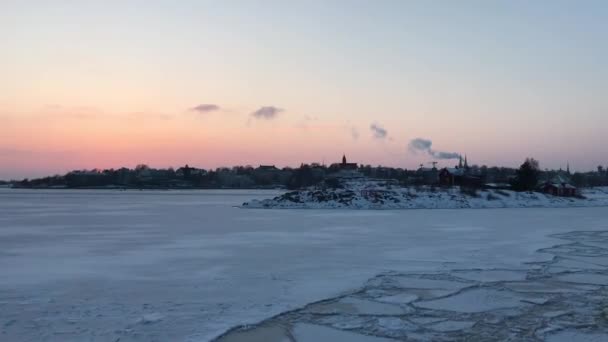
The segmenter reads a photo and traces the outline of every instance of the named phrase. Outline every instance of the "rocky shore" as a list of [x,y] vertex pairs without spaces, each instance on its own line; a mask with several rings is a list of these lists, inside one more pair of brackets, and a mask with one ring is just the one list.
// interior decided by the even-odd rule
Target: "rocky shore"
[[582,190],[580,196],[574,197],[559,197],[537,192],[518,192],[510,190],[496,189],[468,189],[457,187],[404,187],[382,181],[363,179],[341,181],[338,187],[317,187],[287,192],[272,199],[256,200],[243,203],[242,208],[291,209],[330,209],[334,208],[355,209],[445,209],[468,208],[509,208],[532,207],[571,207],[604,206],[608,205],[608,188],[591,188]]

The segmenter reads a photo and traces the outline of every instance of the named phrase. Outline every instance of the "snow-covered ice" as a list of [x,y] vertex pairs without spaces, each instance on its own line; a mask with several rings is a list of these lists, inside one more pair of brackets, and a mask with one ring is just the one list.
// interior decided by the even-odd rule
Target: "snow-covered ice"
[[[337,335],[352,340],[515,340],[521,337],[560,338],[560,331],[583,338],[606,334],[606,321],[602,313],[607,287],[603,284],[608,256],[608,212],[602,207],[557,209],[545,208],[523,209],[380,211],[320,210],[243,210],[236,207],[248,199],[273,197],[279,193],[266,191],[150,191],[28,190],[0,189],[0,341],[209,341],[221,335],[222,341],[320,341]],[[316,312],[314,307],[338,303],[348,310]],[[548,313],[570,312],[574,313],[554,316]],[[529,301],[536,296],[548,301]],[[558,328],[543,332],[547,325]],[[573,259],[575,265],[560,261]]]
[[297,324],[293,329],[293,333],[296,341],[301,342],[334,342],[338,341],[361,342],[386,342],[395,341],[389,339],[363,335],[325,327],[323,326],[308,324]]
[[399,315],[407,313],[407,310],[397,305],[378,302],[379,301],[368,300],[350,297],[346,297],[334,303],[318,304],[308,310],[315,313],[334,313],[368,315]]
[[588,333],[573,331],[560,331],[554,334],[550,334],[547,339],[547,342],[574,342],[572,341],[581,342],[602,342],[606,341],[607,337],[606,333]]
[[599,285],[608,285],[608,275],[601,274],[587,273],[569,273],[567,274],[560,275],[556,277],[556,278],[562,281],[578,283],[586,284]]
[[416,295],[407,293],[399,293],[399,294],[387,296],[376,298],[377,301],[382,302],[397,304],[407,304],[412,302],[420,298]]
[[525,280],[526,276],[527,275],[525,271],[517,270],[468,270],[464,271],[458,271],[452,272],[452,275],[464,279],[475,281],[485,282],[508,281],[518,281]]
[[[443,209],[466,208],[513,208],[536,207],[583,207],[608,206],[608,187],[587,188],[580,190],[582,196],[574,197],[560,197],[549,195],[539,192],[518,192],[510,190],[482,189],[471,191],[463,191],[458,187],[435,187],[429,186],[407,187],[397,185],[385,180],[362,178],[342,179],[338,188],[327,188],[320,186],[314,186],[300,190],[288,192],[270,199],[259,200],[255,199],[243,203],[243,208],[266,209],[333,209],[337,208],[354,209]],[[480,228],[462,226],[462,231],[471,231]]]
[[521,302],[524,297],[504,291],[500,291],[492,289],[476,288],[451,296],[428,301],[419,302],[415,304],[418,307],[437,310],[444,310],[469,313],[481,312],[506,308],[516,308],[522,306]]
[[446,332],[457,331],[470,328],[475,324],[475,322],[469,321],[443,321],[430,325],[429,328],[430,328],[437,331]]

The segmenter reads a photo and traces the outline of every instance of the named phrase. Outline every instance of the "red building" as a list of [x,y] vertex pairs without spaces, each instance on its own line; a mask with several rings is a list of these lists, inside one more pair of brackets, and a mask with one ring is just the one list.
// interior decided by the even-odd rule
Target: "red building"
[[452,186],[461,184],[462,178],[464,175],[464,170],[460,168],[444,168],[439,171],[439,181],[440,185],[447,186]]
[[554,196],[567,197],[572,197],[578,195],[578,189],[574,186],[570,184],[566,178],[560,175],[558,175],[550,181],[545,183],[542,187],[543,192]]

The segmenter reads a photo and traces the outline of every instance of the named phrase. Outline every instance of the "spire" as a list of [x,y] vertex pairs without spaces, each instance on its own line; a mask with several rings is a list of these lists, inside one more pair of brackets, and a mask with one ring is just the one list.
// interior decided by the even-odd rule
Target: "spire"
[[567,174],[571,174],[570,173],[569,161],[567,164],[567,171],[566,169]]
[[342,164],[346,164],[347,162],[345,155],[346,154],[343,154],[342,163]]
[[467,160],[467,156],[465,154],[464,164],[464,168],[467,169],[469,168]]
[[461,154],[459,157],[459,161],[458,168],[462,168],[463,166],[463,160]]

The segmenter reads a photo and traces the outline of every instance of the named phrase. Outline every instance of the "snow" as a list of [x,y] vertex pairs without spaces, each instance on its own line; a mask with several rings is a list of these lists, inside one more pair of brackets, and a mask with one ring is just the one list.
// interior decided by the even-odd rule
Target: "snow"
[[577,283],[589,284],[594,285],[608,285],[608,275],[597,274],[581,273],[571,273],[567,274],[556,276],[556,278],[562,281]]
[[447,320],[444,318],[430,317],[426,317],[422,316],[424,317],[415,317],[408,319],[411,321],[418,324],[422,325],[434,323],[443,321]]
[[257,342],[291,342],[292,340],[290,337],[288,329],[284,327],[277,325],[270,325],[268,326],[262,326],[255,330],[251,330],[237,331],[229,337],[225,338],[224,342],[236,342],[240,341]]
[[415,330],[419,327],[402,319],[397,317],[380,317],[377,324],[382,328],[387,331],[398,331],[409,330],[407,331]]
[[394,295],[381,297],[374,299],[380,302],[392,303],[397,304],[407,304],[412,302],[420,298],[416,295],[411,294],[407,293],[402,293]]
[[406,310],[396,305],[389,304],[376,302],[375,301],[358,299],[357,298],[348,297],[340,301],[340,303],[352,306],[355,312],[359,314],[368,315],[396,315],[405,314]]
[[335,328],[343,330],[361,329],[374,317],[366,316],[342,315],[329,315],[321,318],[318,322],[323,325],[327,325]]
[[544,281],[531,281],[529,282],[522,282],[504,283],[505,287],[511,290],[521,292],[536,293],[540,292],[547,293],[561,293],[584,292],[599,289],[595,286],[586,284],[571,284],[567,282],[558,282],[552,281],[548,282]]
[[530,298],[525,298],[521,300],[524,302],[541,305],[545,304],[550,300],[549,298],[539,297],[528,297]]
[[137,323],[145,324],[149,324],[154,323],[161,321],[164,317],[165,316],[159,313],[151,313],[149,314],[145,314],[142,318],[137,321]]
[[586,333],[574,331],[561,331],[554,334],[549,335],[546,341],[549,342],[604,342],[608,337],[607,333]]
[[[272,191],[186,191],[36,190],[0,189],[0,336],[2,341],[209,341],[229,331],[224,341],[288,341],[295,334],[303,340],[347,340],[378,341],[378,335],[399,340],[457,335],[461,341],[478,331],[507,340],[514,333],[497,323],[448,332],[451,323],[440,325],[430,333],[430,325],[440,322],[476,322],[480,319],[510,320],[511,324],[542,326],[550,319],[557,328],[578,332],[567,323],[590,327],[580,334],[593,334],[593,316],[601,303],[604,270],[587,268],[583,264],[603,265],[606,258],[601,249],[608,244],[606,208],[447,210],[388,210],[376,211],[328,210],[245,210],[235,207],[252,198],[269,198],[280,194]],[[542,273],[561,258],[577,261],[575,273]],[[348,309],[319,314],[307,310],[324,303]],[[535,296],[552,299],[542,306],[524,302]],[[543,317],[543,312],[577,312],[573,316]],[[556,279],[564,274],[584,274],[584,279]],[[427,329],[424,333],[410,333],[418,326]],[[478,334],[468,340],[484,340]],[[558,263],[567,272],[569,264]],[[529,307],[537,311],[523,315]]]
[[486,282],[509,281],[518,281],[526,279],[526,272],[514,270],[471,270],[467,271],[456,271],[451,274],[459,278],[475,281]]
[[353,333],[311,324],[297,324],[293,329],[294,336],[297,342],[333,342],[338,341],[361,342],[383,342],[396,341],[391,339],[368,336]]
[[554,273],[558,273],[563,272],[567,270],[571,270],[575,269],[580,270],[588,270],[592,269],[597,270],[605,270],[606,268],[605,266],[597,265],[586,262],[568,259],[559,259],[556,263],[555,262],[549,270]]
[[403,187],[390,184],[385,181],[364,178],[342,180],[342,188],[328,189],[314,187],[298,191],[288,192],[272,199],[258,200],[253,200],[243,203],[242,208],[307,209],[333,209],[338,208],[361,209],[444,209],[467,208],[512,208],[535,207],[585,207],[608,206],[608,189],[604,187],[582,189],[581,193],[584,198],[564,197],[558,197],[537,192],[517,192],[509,190],[481,189],[476,191],[476,196],[462,192],[459,187],[431,187],[427,186],[413,187]]
[[521,302],[524,297],[520,296],[515,293],[490,289],[479,288],[463,292],[449,297],[428,301],[418,302],[414,304],[415,306],[428,309],[454,311],[458,312],[473,313],[508,308],[516,308],[522,306]]
[[307,310],[314,313],[327,314],[348,314],[371,315],[399,315],[407,313],[407,310],[397,305],[350,297],[347,297],[333,303],[324,303],[313,306]]
[[443,321],[429,326],[430,329],[443,332],[449,332],[472,328],[475,323],[476,322],[468,321]]
[[403,288],[422,289],[429,289],[452,290],[456,291],[471,285],[470,283],[466,283],[454,281],[444,280],[439,279],[419,278],[411,276],[396,277],[395,280],[396,285]]
[[565,315],[570,313],[570,312],[565,310],[561,310],[559,311],[550,311],[543,314],[544,317],[553,318]]

